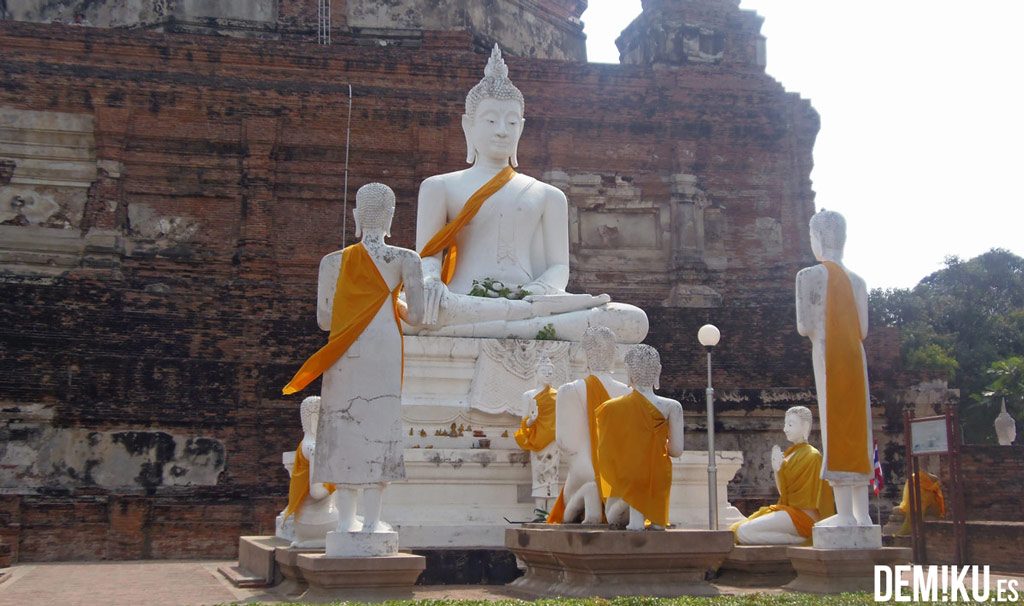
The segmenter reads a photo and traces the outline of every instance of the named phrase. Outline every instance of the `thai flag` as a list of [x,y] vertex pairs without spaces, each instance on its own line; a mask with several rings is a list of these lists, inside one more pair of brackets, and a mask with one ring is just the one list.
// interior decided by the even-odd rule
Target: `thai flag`
[[876,497],[879,495],[884,483],[883,471],[880,462],[877,441],[874,441],[874,477],[869,481]]

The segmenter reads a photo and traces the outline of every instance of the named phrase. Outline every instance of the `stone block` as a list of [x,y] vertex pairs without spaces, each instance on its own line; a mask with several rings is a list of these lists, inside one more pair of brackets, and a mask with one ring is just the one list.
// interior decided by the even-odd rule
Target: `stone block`
[[296,561],[303,577],[312,588],[324,589],[345,588],[401,587],[413,586],[426,565],[426,557],[405,553],[400,553],[376,557],[330,557],[322,553],[305,553],[297,555]]
[[613,530],[601,527],[525,525],[505,530],[506,545],[526,566],[525,575],[509,585],[510,590],[524,597],[611,597],[634,595],[673,597],[681,595],[716,595],[719,591],[705,580],[708,571],[716,571],[733,548],[733,534],[728,531],[693,530],[637,531]]
[[323,553],[322,549],[304,549],[288,547],[284,547],[275,550],[275,560],[277,568],[281,575],[285,580],[300,584],[305,582],[304,576],[298,565],[297,558],[301,555],[306,554]]
[[331,558],[340,557],[381,557],[398,553],[399,541],[398,533],[393,531],[381,532],[351,532],[331,531],[326,534],[326,555]]
[[736,545],[721,565],[719,582],[730,585],[751,586],[761,586],[782,585],[793,580],[796,574],[787,552],[788,545],[770,545],[758,546]]
[[896,566],[909,563],[911,558],[910,548],[892,547],[883,547],[872,549],[824,549],[812,547],[788,547],[787,552],[798,577],[783,588],[793,591],[824,594],[850,592],[869,591],[873,590],[873,572],[876,565]]
[[274,536],[244,536],[239,538],[239,553],[238,564],[234,566],[227,565],[219,567],[218,571],[237,587],[255,587],[273,585],[277,584],[281,579],[276,562],[275,553],[278,548],[285,548],[289,547],[289,542]]
[[882,548],[881,527],[877,525],[870,526],[830,527],[814,526],[812,532],[813,546],[819,549],[875,549]]

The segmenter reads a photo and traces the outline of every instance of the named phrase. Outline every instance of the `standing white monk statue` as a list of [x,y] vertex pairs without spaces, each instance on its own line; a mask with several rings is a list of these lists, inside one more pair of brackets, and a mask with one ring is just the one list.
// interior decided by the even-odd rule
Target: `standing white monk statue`
[[566,294],[569,273],[568,201],[559,189],[513,170],[518,164],[518,146],[524,123],[524,96],[511,82],[500,51],[496,45],[480,82],[467,95],[462,125],[466,139],[468,169],[427,178],[420,187],[417,220],[417,246],[424,260],[423,267],[426,305],[423,325],[408,327],[410,333],[462,337],[532,339],[550,324],[559,340],[579,341],[588,326],[611,327],[622,343],[638,343],[648,334],[647,315],[637,307],[610,302],[608,295]]
[[295,460],[291,472],[288,505],[283,514],[285,521],[290,516],[294,516],[292,524],[294,539],[291,547],[306,548],[324,548],[326,533],[334,530],[338,522],[338,513],[331,495],[335,492],[335,485],[328,483],[315,483],[312,479],[313,460],[316,447],[316,430],[322,399],[318,396],[310,396],[303,400],[300,409],[303,437],[295,453]]
[[583,514],[582,524],[601,524],[604,520],[604,502],[607,496],[601,492],[598,452],[598,431],[596,413],[598,407],[611,398],[629,394],[629,388],[611,376],[616,354],[615,334],[607,327],[592,327],[583,334],[581,344],[587,361],[588,375],[558,388],[556,399],[556,441],[569,460],[566,481],[547,519],[547,523],[573,523]]
[[795,406],[786,411],[783,432],[792,444],[784,453],[777,444],[772,449],[771,464],[780,496],[776,504],[762,507],[747,519],[734,523],[731,527],[737,543],[743,545],[794,545],[811,543],[812,528],[815,523],[835,513],[833,492],[827,482],[821,480],[822,454],[807,442],[812,427],[813,419],[811,410],[803,406]]
[[813,367],[818,401],[823,449],[822,477],[831,484],[835,494],[836,515],[817,522],[819,526],[870,526],[868,486],[872,471],[872,427],[866,363],[862,342],[868,331],[868,299],[865,281],[841,265],[846,236],[846,222],[839,213],[823,210],[810,219],[810,239],[812,251],[821,264],[801,270],[796,277],[796,317],[798,333],[811,339]]
[[631,393],[609,400],[597,409],[598,451],[602,486],[607,496],[607,521],[614,526],[624,526],[629,530],[644,530],[648,520],[652,530],[663,530],[669,523],[668,513],[672,480],[672,463],[670,457],[681,456],[684,446],[683,409],[678,401],[654,394],[662,368],[657,350],[647,345],[635,345],[626,354],[625,361]]
[[555,374],[555,368],[549,357],[545,356],[539,360],[536,373],[540,386],[523,394],[523,408],[529,414],[521,420],[521,428],[513,434],[517,443],[522,449],[531,452],[532,492],[536,509],[546,512],[548,508],[548,500],[557,493],[560,452],[555,439],[556,417],[556,388],[551,385]]
[[[325,256],[319,267],[317,317],[320,328],[331,331],[327,344],[307,360],[284,390],[285,394],[295,393],[323,374],[321,408],[313,470],[313,482],[331,482],[337,486],[338,532],[385,532],[390,528],[380,520],[382,492],[390,482],[405,478],[402,425],[400,416],[403,356],[399,317],[418,323],[423,309],[421,260],[416,252],[384,244],[395,212],[395,193],[384,184],[372,183],[358,189],[354,214],[357,236],[362,235],[361,242]],[[358,489],[363,489],[362,524],[356,518]],[[405,282],[406,303],[401,303],[396,296]]]

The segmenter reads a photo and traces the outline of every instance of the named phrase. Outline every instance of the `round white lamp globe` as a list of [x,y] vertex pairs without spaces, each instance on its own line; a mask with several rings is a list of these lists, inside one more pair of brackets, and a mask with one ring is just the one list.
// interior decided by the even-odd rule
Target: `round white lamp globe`
[[708,347],[714,347],[719,343],[721,336],[719,329],[715,326],[711,324],[706,324],[699,329],[698,334],[698,339],[701,345]]

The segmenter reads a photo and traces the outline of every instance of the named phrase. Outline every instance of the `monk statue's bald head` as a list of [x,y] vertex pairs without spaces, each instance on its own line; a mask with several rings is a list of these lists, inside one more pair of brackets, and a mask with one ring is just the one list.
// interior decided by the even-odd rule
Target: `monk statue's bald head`
[[819,261],[829,260],[838,261],[842,259],[846,238],[846,223],[844,217],[839,212],[823,210],[811,218],[809,224],[812,252]]

